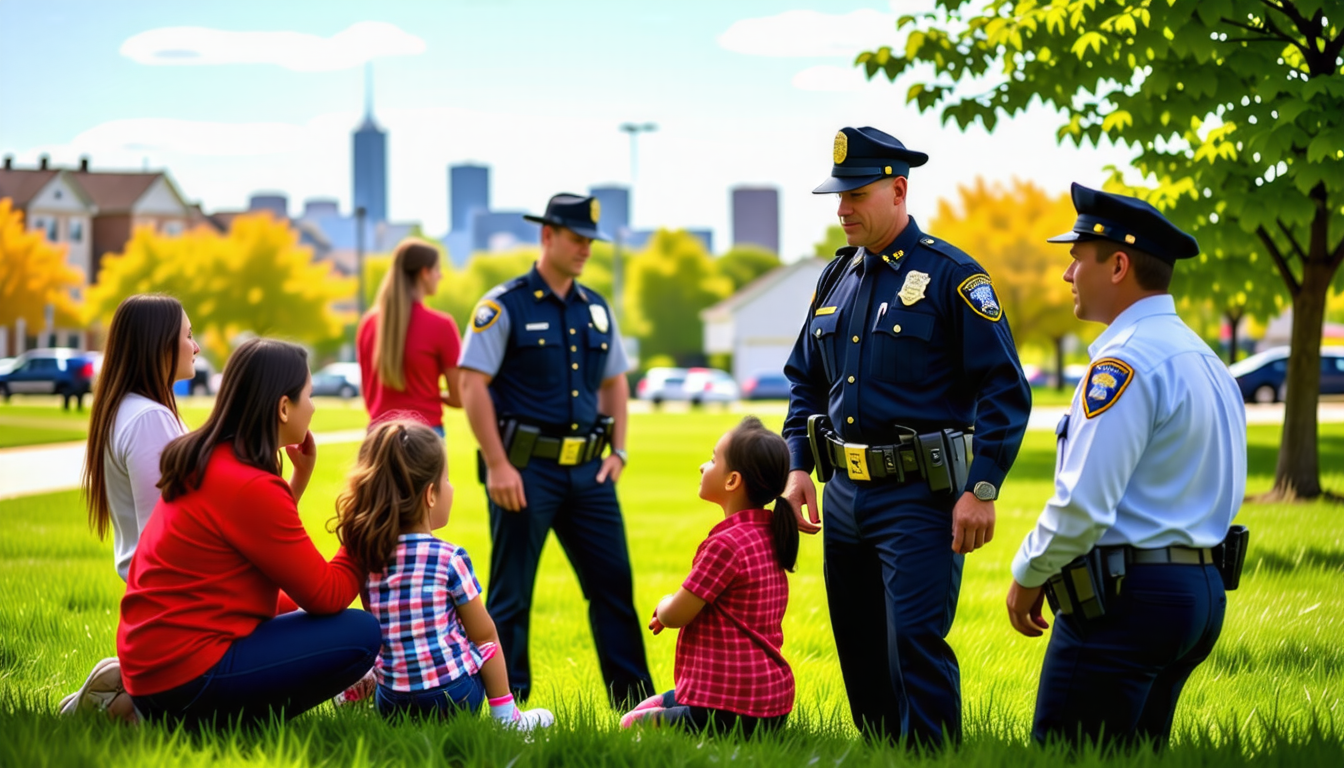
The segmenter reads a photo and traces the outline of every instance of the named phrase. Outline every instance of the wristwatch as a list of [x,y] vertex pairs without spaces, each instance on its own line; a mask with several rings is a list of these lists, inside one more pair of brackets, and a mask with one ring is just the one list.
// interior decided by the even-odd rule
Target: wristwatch
[[973,493],[976,498],[982,501],[992,501],[997,498],[998,490],[994,485],[986,481],[981,481],[976,483],[973,489]]
[[620,458],[624,466],[628,466],[628,451],[624,449],[620,449],[612,448],[610,454]]

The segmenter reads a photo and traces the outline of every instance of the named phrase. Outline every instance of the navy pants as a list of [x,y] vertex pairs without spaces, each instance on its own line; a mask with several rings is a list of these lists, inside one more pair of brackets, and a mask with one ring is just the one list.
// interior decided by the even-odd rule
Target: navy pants
[[561,467],[552,460],[534,458],[521,472],[528,506],[516,514],[489,502],[492,548],[487,608],[496,625],[512,688],[520,701],[527,698],[533,681],[528,648],[531,607],[538,565],[548,533],[553,530],[574,569],[588,605],[588,616],[607,692],[613,706],[636,702],[652,694],[653,688],[643,645],[642,626],[633,604],[633,579],[624,527],[614,482],[596,483],[596,475],[602,463],[598,459],[576,467]]
[[486,699],[485,687],[479,675],[464,675],[446,685],[431,689],[408,692],[396,691],[381,685],[377,689],[375,698],[377,711],[385,718],[391,718],[403,713],[412,716],[427,718],[432,717],[446,718],[461,713],[477,713]]
[[1088,621],[1069,615],[1056,617],[1044,662],[1037,696],[1033,737],[1042,743],[1049,737],[1062,738],[1076,744],[1083,740],[1129,742],[1148,737],[1159,747],[1169,739],[1176,707],[1182,688],[1194,669],[1209,656],[1222,629],[1227,600],[1220,575],[1213,565],[1129,565],[1120,596],[1109,601],[1104,617]]
[[773,732],[783,728],[789,715],[770,717],[752,717],[725,710],[718,710],[679,704],[675,697],[675,689],[664,693],[662,697],[662,708],[655,717],[666,724],[677,726],[696,733],[707,732],[725,734],[730,733],[737,729],[742,737],[749,738],[758,731],[765,732]]
[[953,496],[946,493],[935,495],[921,482],[905,484],[855,482],[839,473],[825,486],[823,507],[825,576],[832,627],[854,723],[867,736],[891,739],[905,736],[911,744],[942,745],[945,731],[955,744],[961,737],[961,699],[958,661],[946,638],[952,626],[960,588],[963,557],[951,550]]
[[359,680],[373,665],[381,647],[381,628],[376,618],[363,611],[348,609],[334,615],[317,616],[298,611],[278,616],[259,625],[249,636],[236,640],[217,664],[201,676],[178,687],[147,696],[133,696],[134,706],[146,720],[180,723],[192,728],[204,724],[257,723],[275,716],[290,719],[337,695]]

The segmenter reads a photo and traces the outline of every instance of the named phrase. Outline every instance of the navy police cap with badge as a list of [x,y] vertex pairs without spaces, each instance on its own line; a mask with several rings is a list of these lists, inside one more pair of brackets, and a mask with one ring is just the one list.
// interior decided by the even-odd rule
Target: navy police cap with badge
[[844,127],[836,134],[833,147],[833,167],[830,177],[814,190],[814,194],[836,193],[854,190],[884,178],[908,176],[910,168],[921,166],[928,161],[928,154],[908,149],[895,137],[872,127]]
[[524,215],[524,219],[538,223],[567,228],[583,237],[609,242],[610,237],[597,228],[600,215],[600,203],[595,197],[585,197],[561,192],[549,200],[544,216]]
[[1195,238],[1176,227],[1161,212],[1145,201],[1132,197],[1087,188],[1075,182],[1072,186],[1072,198],[1078,217],[1071,231],[1048,239],[1048,242],[1059,243],[1103,239],[1130,245],[1174,266],[1176,260],[1194,257],[1199,254],[1199,247]]

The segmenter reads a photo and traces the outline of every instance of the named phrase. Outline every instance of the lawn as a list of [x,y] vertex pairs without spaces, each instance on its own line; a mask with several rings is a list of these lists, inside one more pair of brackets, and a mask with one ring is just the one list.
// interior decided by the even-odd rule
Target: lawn
[[[92,719],[68,721],[50,714],[60,696],[78,686],[96,659],[113,653],[117,605],[123,586],[113,571],[111,547],[89,535],[76,492],[0,501],[0,585],[8,597],[0,607],[0,765],[369,766],[396,765],[724,765],[896,764],[907,760],[902,752],[864,745],[850,725],[825,606],[820,537],[804,539],[785,625],[785,651],[798,680],[797,710],[783,735],[749,743],[664,732],[622,733],[600,695],[601,683],[578,584],[553,539],[545,552],[534,611],[533,652],[536,689],[531,703],[557,711],[560,727],[531,740],[472,721],[427,725],[385,724],[368,708],[325,708],[265,732],[188,737],[158,728],[126,729]],[[1252,546],[1241,590],[1230,595],[1227,624],[1214,655],[1190,679],[1178,713],[1174,748],[1159,756],[1083,757],[1081,765],[1340,764],[1344,753],[1344,720],[1339,707],[1344,670],[1344,550],[1339,507],[1317,503],[1293,506],[1248,504],[1238,518],[1252,529]],[[927,762],[948,765],[1057,765],[1064,756],[1027,744],[1038,669],[1046,641],[1023,638],[1010,629],[1002,606],[1012,554],[1050,492],[1055,449],[1050,432],[1030,432],[999,505],[998,537],[988,548],[968,557],[957,620],[951,640],[961,659],[967,740],[960,750],[932,755]],[[696,469],[738,415],[721,410],[633,414],[630,435],[631,465],[620,486],[636,573],[636,598],[644,615],[683,578],[697,543],[716,521],[718,510],[696,500]],[[451,478],[458,489],[452,519],[441,535],[469,549],[487,585],[489,550],[483,494],[475,476],[472,442],[459,413],[448,421]],[[306,524],[325,552],[333,553],[336,543],[325,527],[355,444],[322,446],[317,474],[301,507]],[[1271,481],[1278,427],[1251,428],[1251,492],[1267,489]],[[1344,490],[1344,425],[1322,425],[1322,462],[1328,487]],[[674,632],[645,639],[655,681],[661,689],[671,688]],[[778,412],[765,419],[777,428]]]

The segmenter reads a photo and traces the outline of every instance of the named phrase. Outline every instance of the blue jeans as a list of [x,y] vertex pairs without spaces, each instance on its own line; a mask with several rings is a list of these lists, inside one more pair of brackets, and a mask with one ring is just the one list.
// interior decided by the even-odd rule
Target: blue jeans
[[359,610],[348,609],[331,616],[314,616],[298,610],[263,622],[249,636],[236,640],[216,665],[196,679],[163,692],[133,698],[134,705],[145,720],[180,723],[193,728],[201,724],[256,723],[278,716],[288,720],[335,696],[360,679],[372,667],[381,646],[381,628],[375,616]]
[[403,713],[411,716],[428,717],[449,717],[463,712],[477,713],[486,699],[485,686],[478,675],[465,675],[445,685],[431,689],[410,692],[396,691],[382,685],[377,686],[376,703],[378,712],[385,718],[391,718]]

